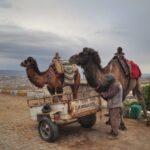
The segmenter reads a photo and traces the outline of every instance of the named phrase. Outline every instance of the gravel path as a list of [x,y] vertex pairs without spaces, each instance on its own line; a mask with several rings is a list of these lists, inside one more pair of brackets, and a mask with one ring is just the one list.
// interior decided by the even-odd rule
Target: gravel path
[[81,128],[79,124],[75,123],[61,128],[60,131],[60,137],[57,142],[53,143],[46,143],[39,137],[37,129],[37,123],[32,121],[30,117],[29,111],[26,103],[26,99],[27,98],[23,97],[4,95],[0,94],[0,150],[49,150],[47,149],[56,150],[69,150],[67,149],[76,150],[74,149],[81,150],[99,150],[97,149],[104,150],[144,150],[150,150],[150,127],[146,127],[144,123],[139,121],[126,119],[125,121],[129,130],[125,132],[121,132],[121,137],[117,140],[109,140],[108,137],[109,126],[104,125],[106,118],[103,117],[101,121],[99,118],[99,113],[97,116],[97,121],[95,125],[94,125],[92,129],[85,129]]

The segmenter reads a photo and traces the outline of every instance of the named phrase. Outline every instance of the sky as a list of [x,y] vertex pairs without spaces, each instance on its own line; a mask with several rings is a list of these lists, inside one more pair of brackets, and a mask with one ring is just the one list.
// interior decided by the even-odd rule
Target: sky
[[139,65],[143,73],[150,73],[150,8],[149,10],[150,0],[76,0],[5,0],[0,0],[0,69],[23,70],[20,66],[20,62],[29,56],[34,57],[37,61],[41,71],[45,70],[51,62],[52,58],[55,54],[55,52],[59,52],[61,57],[64,59],[68,59],[72,55],[82,51],[83,47],[90,47],[98,51],[102,61],[102,65],[105,66],[113,56],[118,46],[122,47],[128,59],[133,60]]

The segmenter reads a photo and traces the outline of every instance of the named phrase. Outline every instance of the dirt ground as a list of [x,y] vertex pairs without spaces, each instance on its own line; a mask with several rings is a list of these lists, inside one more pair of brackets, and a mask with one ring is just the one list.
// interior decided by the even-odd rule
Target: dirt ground
[[108,132],[110,129],[110,127],[105,125],[106,118],[104,116],[101,121],[98,113],[97,117],[97,121],[95,125],[94,125],[92,129],[84,129],[77,123],[72,124],[61,128],[60,131],[60,137],[57,142],[53,143],[48,143],[44,141],[39,137],[37,129],[37,123],[31,120],[30,117],[29,110],[26,103],[26,99],[27,98],[23,97],[4,95],[0,94],[0,150],[40,150],[45,150],[49,149],[54,150],[69,150],[67,149],[76,150],[74,149],[96,150],[98,149],[103,150],[143,150],[150,150],[150,127],[146,127],[144,123],[140,121],[125,119],[126,124],[128,128],[128,130],[124,132],[120,132],[121,136],[118,140],[108,140]]

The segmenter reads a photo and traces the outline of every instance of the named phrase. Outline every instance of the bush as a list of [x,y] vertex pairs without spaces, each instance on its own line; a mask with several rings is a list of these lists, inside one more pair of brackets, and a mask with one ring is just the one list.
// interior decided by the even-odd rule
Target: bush
[[146,85],[143,89],[144,93],[144,97],[146,105],[147,110],[150,110],[150,84],[148,85]]
[[126,102],[125,100],[124,105],[124,106],[129,107],[131,107],[133,105],[139,105],[139,102],[137,101],[133,101],[129,102],[131,101]]

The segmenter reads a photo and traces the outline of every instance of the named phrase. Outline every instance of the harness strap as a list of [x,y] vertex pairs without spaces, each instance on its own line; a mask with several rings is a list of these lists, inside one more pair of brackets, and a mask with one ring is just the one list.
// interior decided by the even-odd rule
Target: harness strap
[[[125,91],[127,91],[128,87],[129,89],[131,79],[129,75],[128,79],[128,83],[126,88]],[[125,97],[126,93],[125,92],[122,93],[125,93],[125,94],[123,94],[123,99],[124,101]]]
[[98,93],[100,88],[100,83],[99,85],[98,83],[95,89]]

